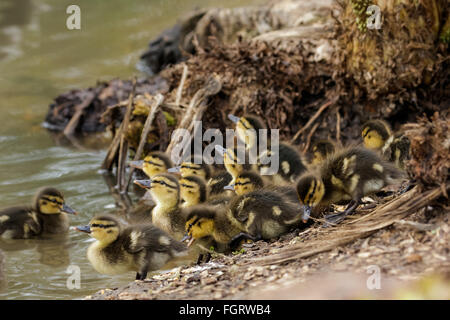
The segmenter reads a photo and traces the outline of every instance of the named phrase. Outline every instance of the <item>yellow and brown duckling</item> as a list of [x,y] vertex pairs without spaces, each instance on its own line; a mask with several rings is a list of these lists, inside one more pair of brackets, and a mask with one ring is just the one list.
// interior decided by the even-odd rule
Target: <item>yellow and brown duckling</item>
[[185,227],[186,233],[182,241],[188,241],[188,248],[195,242],[201,240],[203,241],[213,239],[216,244],[220,244],[222,251],[226,249],[233,238],[241,232],[242,230],[236,227],[228,218],[226,214],[226,208],[222,206],[202,205],[197,205],[188,209]]
[[238,196],[246,194],[254,191],[263,189],[272,191],[280,193],[285,195],[291,200],[295,203],[297,200],[297,193],[295,187],[288,185],[284,185],[280,186],[267,183],[263,177],[254,171],[244,171],[238,175],[234,184],[228,186],[224,188],[228,189],[233,190]]
[[312,157],[311,164],[313,165],[317,165],[325,161],[325,159],[334,153],[336,149],[335,144],[335,143],[329,140],[321,140],[317,141],[313,144],[311,149],[312,153]]
[[234,183],[237,176],[242,172],[251,169],[252,167],[249,160],[247,151],[243,147],[238,146],[233,149],[226,149],[218,145],[215,146],[216,151],[220,153],[223,158],[224,165],[227,172],[231,175],[232,179],[230,182],[230,185]]
[[100,273],[112,275],[135,271],[137,280],[144,280],[148,272],[160,269],[170,260],[187,254],[187,249],[184,244],[173,239],[170,235],[151,224],[145,224],[125,226],[116,218],[110,215],[101,215],[93,218],[87,226],[80,226],[75,228],[76,230],[90,234],[97,241],[90,245],[87,251],[87,256],[94,269]]
[[192,176],[187,176],[183,177],[179,180],[180,188],[180,194],[183,208],[190,207],[197,204],[205,202],[207,200],[208,194],[207,187],[205,181],[201,177],[190,175]]
[[143,160],[135,161],[130,161],[130,166],[141,170],[150,178],[157,174],[165,173],[168,169],[173,167],[173,164],[169,156],[168,156],[163,152],[158,151],[154,151],[149,153]]
[[64,196],[62,192],[54,188],[49,187],[45,187],[38,190],[35,196],[34,201],[32,206],[20,206],[7,208],[0,211],[0,237],[7,239],[25,239],[46,234],[58,234],[67,232],[69,228],[69,218],[66,214],[76,214],[76,212],[68,206],[65,202]]
[[[266,140],[267,150],[259,150],[258,161],[258,166],[262,175],[266,175],[270,176],[275,184],[293,183],[301,174],[307,170],[307,167],[301,156],[295,147],[285,142],[280,142],[276,144]],[[260,117],[253,115],[245,115],[241,117],[237,117],[233,115],[229,115],[229,119],[236,124],[236,131],[238,138],[246,143],[246,149],[251,149],[259,143],[259,130],[268,128]],[[270,168],[271,162],[270,158],[273,158],[278,156],[279,162],[279,167],[277,172],[270,172]]]
[[368,149],[360,147],[351,147],[339,152],[337,152],[320,165],[316,173],[305,173],[299,180],[296,187],[299,200],[305,207],[303,218],[304,221],[308,220],[313,209],[320,206],[328,206],[332,204],[336,204],[342,201],[350,201],[347,209],[343,212],[327,216],[327,222],[336,223],[340,221],[347,215],[354,211],[360,203],[362,197],[378,192],[387,185],[399,182],[399,179],[403,178],[403,173],[390,163],[380,158],[377,153]]
[[232,177],[225,170],[221,170],[214,172],[210,165],[206,164],[200,156],[192,156],[190,160],[185,161],[180,164],[180,166],[170,168],[167,172],[176,173],[180,173],[182,177],[191,176],[199,176],[207,181],[207,185],[210,195],[218,195],[224,193],[224,187],[231,181]]
[[165,173],[155,175],[149,180],[135,180],[134,183],[146,189],[149,189],[153,199],[156,203],[156,205],[151,212],[151,220],[154,225],[169,233],[176,239],[180,239],[184,234],[184,228],[185,220],[180,205],[181,201],[180,194],[180,186],[177,178],[170,174]]
[[185,208],[193,206],[198,204],[205,203],[213,205],[225,204],[229,201],[231,197],[227,195],[223,194],[209,195],[208,187],[204,179],[200,177],[196,176],[187,176],[179,180],[180,188],[180,192],[182,203],[182,207]]
[[303,215],[303,208],[299,205],[298,201],[291,198],[282,193],[272,190],[261,189],[236,197],[230,201],[227,210],[227,217],[235,227],[243,231],[231,239],[230,248],[235,248],[242,240],[247,239],[254,241],[262,240],[269,240],[278,237],[287,232],[294,226],[299,224]]
[[362,136],[364,144],[366,148],[379,151],[385,159],[396,164],[397,167],[403,169],[405,162],[409,157],[410,142],[408,138],[401,133],[393,134],[392,130],[387,122],[377,119],[379,120],[371,120],[365,123],[362,127]]

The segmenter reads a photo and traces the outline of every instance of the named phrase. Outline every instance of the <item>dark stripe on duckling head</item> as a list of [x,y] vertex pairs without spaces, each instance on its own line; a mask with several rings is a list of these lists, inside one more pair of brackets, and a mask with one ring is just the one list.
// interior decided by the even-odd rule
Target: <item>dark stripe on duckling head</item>
[[[152,179],[151,183],[154,184],[154,183],[162,185],[172,189],[179,189],[179,183],[176,177],[175,177],[170,174],[156,174]],[[169,182],[169,183],[167,182],[168,180]]]
[[149,157],[151,157],[159,159],[163,162],[167,169],[173,166],[173,164],[171,160],[164,152],[158,151],[153,151],[148,154],[146,158]]
[[[207,195],[207,191],[206,182],[201,178],[197,176],[187,176],[183,178],[183,179],[191,182],[195,184],[199,187],[200,198],[200,202],[202,202],[206,201]],[[193,186],[185,184],[182,184],[183,187],[189,188],[193,188]]]
[[371,131],[375,131],[380,134],[383,140],[387,140],[391,134],[391,130],[389,126],[386,122],[379,120],[371,120],[367,122],[361,127],[363,128],[362,133],[362,137],[365,138]]

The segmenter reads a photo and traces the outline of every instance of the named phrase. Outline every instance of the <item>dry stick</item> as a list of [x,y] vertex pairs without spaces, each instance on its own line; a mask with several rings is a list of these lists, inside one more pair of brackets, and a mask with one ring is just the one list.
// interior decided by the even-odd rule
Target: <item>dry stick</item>
[[128,127],[132,110],[134,97],[136,88],[136,78],[133,78],[132,90],[129,97],[129,101],[124,119],[122,124],[123,126],[121,133],[120,146],[119,156],[119,160],[117,172],[117,186],[119,190],[124,190],[125,180],[125,174],[126,166],[125,166],[128,149],[128,143],[125,138],[125,134]]
[[[140,141],[134,159],[136,161],[140,159],[146,142],[147,141],[147,137],[150,131],[151,126],[153,122],[157,111],[159,107],[162,103],[165,97],[161,94],[157,94],[145,122],[143,130],[141,134]],[[130,170],[129,175],[127,182],[124,186],[124,189],[120,192],[127,192],[128,187],[132,178],[133,173],[135,168],[133,166]]]
[[112,169],[112,165],[116,156],[120,143],[120,138],[122,134],[123,124],[122,122],[118,130],[117,130],[112,142],[111,143],[106,156],[101,167],[101,169],[111,171]]
[[188,68],[186,64],[184,64],[183,67],[183,71],[181,80],[179,86],[177,90],[176,99],[176,106],[180,106],[184,84],[186,80],[188,72]]
[[92,92],[90,92],[88,96],[84,99],[85,100],[75,107],[75,112],[71,119],[65,128],[63,132],[65,136],[69,137],[73,136],[74,133],[78,125],[84,110],[85,109],[90,105],[95,98],[97,96]]
[[311,131],[310,132],[307,137],[307,141],[305,146],[303,150],[303,154],[304,152],[305,154],[308,149],[309,148],[312,136],[317,129],[321,122],[317,122],[313,127]]
[[310,118],[306,125],[299,130],[298,131],[294,136],[291,141],[293,144],[302,132],[309,128],[314,121],[319,117],[322,112],[334,102],[336,102],[334,100],[330,100],[319,108],[319,110],[315,113],[313,117]]

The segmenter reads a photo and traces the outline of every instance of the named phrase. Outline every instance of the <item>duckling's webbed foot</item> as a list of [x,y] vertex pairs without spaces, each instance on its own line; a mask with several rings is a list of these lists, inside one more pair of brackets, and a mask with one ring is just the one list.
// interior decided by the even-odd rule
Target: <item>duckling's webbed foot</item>
[[348,205],[345,211],[336,213],[334,214],[327,215],[325,219],[327,221],[326,222],[323,227],[329,227],[329,226],[337,224],[344,220],[346,216],[354,212],[354,211],[358,206],[360,204],[360,200],[356,201],[352,200]]
[[241,232],[233,237],[230,242],[229,245],[232,251],[235,251],[239,246],[243,240],[251,240],[254,242],[258,241],[262,239],[260,235],[254,236],[251,235],[247,233]]
[[196,264],[199,265],[203,263],[208,263],[210,261],[211,257],[211,253],[207,252],[209,253],[203,254],[199,254]]
[[136,280],[145,280],[147,276],[147,272],[145,271],[140,273],[138,272],[136,275]]

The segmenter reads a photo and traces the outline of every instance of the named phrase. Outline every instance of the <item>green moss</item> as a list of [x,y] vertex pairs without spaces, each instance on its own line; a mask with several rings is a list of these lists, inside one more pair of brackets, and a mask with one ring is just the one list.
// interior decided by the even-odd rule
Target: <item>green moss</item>
[[175,126],[176,124],[176,119],[170,114],[169,113],[164,111],[163,113],[166,119],[168,127],[169,126]]

